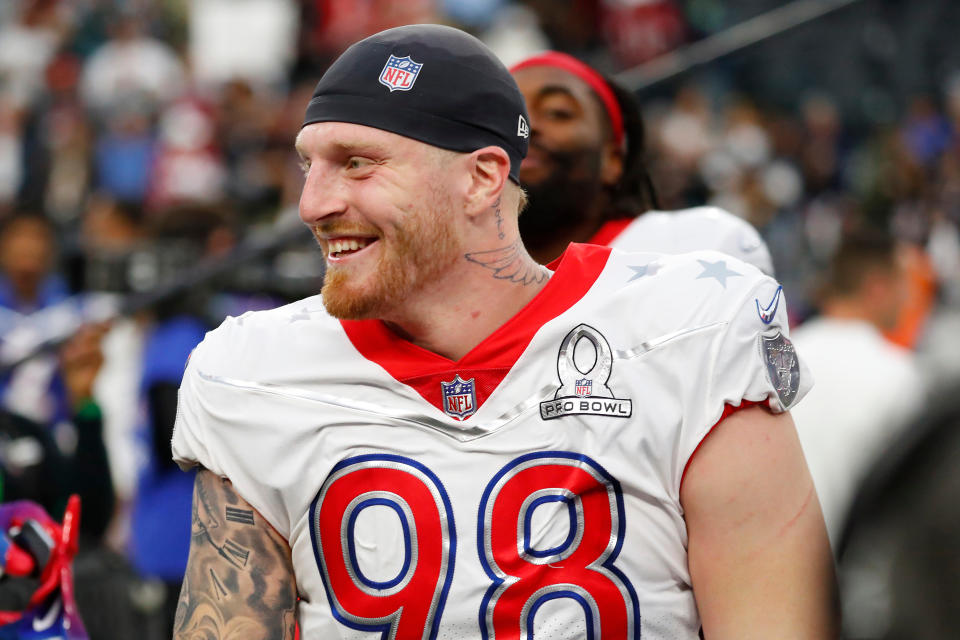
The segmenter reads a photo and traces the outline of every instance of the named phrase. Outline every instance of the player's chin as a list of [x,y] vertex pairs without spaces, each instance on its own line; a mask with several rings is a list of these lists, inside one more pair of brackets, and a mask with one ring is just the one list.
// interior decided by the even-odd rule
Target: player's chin
[[321,292],[323,303],[328,313],[333,317],[344,320],[362,320],[376,318],[382,306],[373,296],[366,296],[354,290],[349,287],[325,284]]

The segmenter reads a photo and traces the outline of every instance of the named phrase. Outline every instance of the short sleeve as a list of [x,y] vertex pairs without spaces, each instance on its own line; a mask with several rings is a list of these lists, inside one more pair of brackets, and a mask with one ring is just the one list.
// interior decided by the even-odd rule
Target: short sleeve
[[720,418],[727,406],[739,407],[744,401],[766,405],[771,410],[778,413],[786,411],[803,397],[812,386],[812,377],[790,340],[786,301],[782,286],[771,278],[764,277],[748,293],[735,308],[725,329],[718,338],[707,386],[705,415],[714,419],[704,426],[709,430]]
[[178,395],[177,411],[171,446],[174,460],[184,471],[199,465],[222,476],[222,471],[218,467],[207,447],[206,428],[204,416],[205,410],[200,389],[202,384],[198,371],[199,362],[203,348],[202,343],[191,355],[184,373]]

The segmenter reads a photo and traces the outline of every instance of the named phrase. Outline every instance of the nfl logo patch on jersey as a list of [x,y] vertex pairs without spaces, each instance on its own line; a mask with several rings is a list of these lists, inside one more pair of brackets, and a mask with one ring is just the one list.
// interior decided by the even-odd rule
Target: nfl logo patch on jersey
[[380,75],[379,79],[380,83],[389,88],[391,92],[396,90],[407,91],[412,88],[423,65],[422,63],[417,63],[408,56],[400,57],[390,55]]
[[457,374],[453,381],[447,382],[441,381],[443,400],[443,408],[445,413],[460,420],[464,420],[475,413],[477,406],[475,387],[475,378],[464,381]]

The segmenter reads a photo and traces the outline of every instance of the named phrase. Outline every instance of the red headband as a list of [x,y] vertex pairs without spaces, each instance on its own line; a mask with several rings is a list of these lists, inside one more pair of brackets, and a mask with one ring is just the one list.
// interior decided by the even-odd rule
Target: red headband
[[510,69],[511,73],[524,68],[536,66],[544,66],[558,68],[572,74],[586,83],[600,99],[604,106],[611,124],[615,141],[619,144],[623,143],[624,135],[622,111],[614,93],[607,81],[596,71],[584,63],[567,54],[553,51],[549,51],[528,58],[514,65]]

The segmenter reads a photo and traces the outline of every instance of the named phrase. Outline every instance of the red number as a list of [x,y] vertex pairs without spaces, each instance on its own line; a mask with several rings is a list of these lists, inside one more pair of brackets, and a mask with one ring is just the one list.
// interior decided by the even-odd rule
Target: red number
[[[568,598],[582,608],[588,637],[593,640],[635,640],[640,638],[640,620],[636,594],[630,582],[613,564],[621,548],[624,530],[623,503],[619,483],[598,464],[586,456],[563,452],[543,452],[518,457],[498,472],[487,486],[480,505],[478,528],[478,551],[484,568],[494,584],[486,592],[480,610],[480,626],[483,639],[509,640],[533,638],[534,618],[539,607],[551,599]],[[531,548],[530,533],[533,512],[545,502],[561,502],[566,504],[570,522],[569,534],[561,544],[551,549]]]
[[[311,506],[310,525],[314,551],[334,617],[348,627],[366,631],[381,631],[384,638],[409,639],[435,639],[453,573],[456,543],[452,508],[442,484],[430,470],[415,461],[399,456],[383,454],[361,456],[344,460],[334,467]],[[358,514],[370,506],[388,507],[396,513],[403,529],[404,561],[398,574],[390,580],[376,581],[365,576],[357,561],[354,530]]]
[[[567,452],[543,452],[520,456],[502,468],[485,487],[479,507],[477,537],[480,562],[493,583],[482,598],[478,619],[483,640],[531,640],[534,635],[534,620],[541,605],[555,599],[567,599],[582,609],[588,640],[640,640],[640,618],[636,593],[626,576],[613,565],[623,544],[625,526],[623,500],[618,481],[591,458]],[[381,632],[381,638],[435,640],[455,567],[456,537],[451,504],[439,479],[424,465],[397,455],[375,454],[346,459],[335,466],[311,505],[310,526],[314,550],[333,616],[343,624],[357,630]],[[357,561],[354,532],[358,514],[372,505],[393,509],[403,528],[404,560],[398,574],[389,580],[376,581],[366,577]],[[566,539],[552,549],[535,548],[530,536],[536,509],[547,503],[563,503],[569,517]]]

